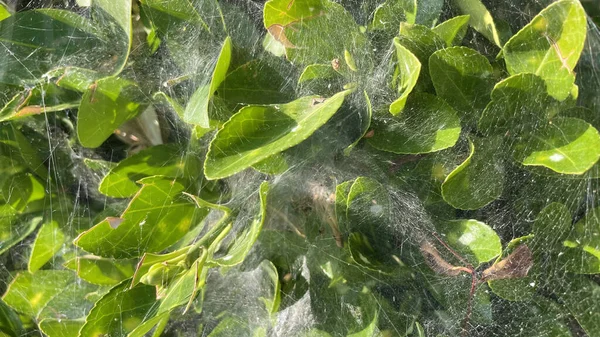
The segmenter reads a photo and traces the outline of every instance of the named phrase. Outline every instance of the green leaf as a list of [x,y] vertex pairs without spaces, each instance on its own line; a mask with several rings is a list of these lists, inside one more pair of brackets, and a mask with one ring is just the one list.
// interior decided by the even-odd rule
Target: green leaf
[[354,147],[366,136],[370,129],[372,120],[373,110],[372,104],[368,94],[366,90],[363,91],[364,99],[359,103],[357,105],[359,125],[360,127],[359,131],[358,136],[355,141],[343,150],[344,155],[348,156]]
[[421,70],[419,76],[418,88],[429,88],[431,85],[431,79],[429,75],[428,65],[428,61],[431,55],[437,50],[445,48],[445,41],[429,28],[421,25],[415,24],[414,25],[403,22],[400,26],[400,33],[394,41],[400,44],[410,51],[418,59],[421,64]]
[[[571,214],[568,208],[563,204],[554,202],[545,207],[536,217],[533,227],[534,239],[532,249],[537,262],[542,262],[541,255],[546,254],[551,256],[554,263],[563,249],[563,241],[567,238],[569,230],[571,229]],[[552,272],[558,267],[554,264],[543,268],[534,263],[534,269],[539,270],[539,272],[548,275],[552,275]]]
[[11,123],[4,123],[4,125],[0,125],[0,153],[11,158],[16,158],[39,177],[43,179],[47,179],[47,172],[48,170],[41,160],[39,150],[34,148],[28,138],[24,136],[22,132]]
[[442,38],[446,42],[446,46],[449,47],[457,45],[460,45],[467,31],[468,23],[470,19],[470,15],[463,15],[454,17],[443,22],[432,28],[432,31]]
[[489,226],[482,222],[475,220],[452,220],[436,226],[440,232],[444,234],[444,239],[454,248],[460,253],[463,253],[466,257],[475,267],[484,263],[490,261],[498,256],[502,253],[502,247],[500,239],[494,230]]
[[533,74],[519,74],[507,78],[499,82],[495,85],[491,95],[491,101],[486,107],[478,123],[478,129],[485,134],[490,135],[490,134],[503,135],[507,133],[514,135],[530,132],[534,125],[543,121],[550,117],[549,112],[550,98],[546,93],[546,87],[544,81],[539,77]]
[[102,28],[102,32],[108,35],[107,38],[111,41],[110,46],[115,50],[119,51],[112,74],[116,75],[120,73],[126,65],[131,47],[132,41],[132,3],[126,1],[122,2],[117,2],[110,0],[93,0],[91,4],[91,9],[95,22],[100,23]]
[[[99,70],[109,74],[115,67],[109,52],[115,53],[114,49],[108,51],[109,43],[105,42],[101,24],[94,23],[70,11],[51,9],[39,9],[19,12],[0,21],[0,38],[5,46],[0,50],[0,58],[4,70],[0,78],[0,83],[19,85],[26,83],[30,84],[39,81],[46,72],[67,66],[83,67]],[[48,31],[54,32],[49,36]]]
[[70,260],[65,263],[65,267],[71,269],[77,273],[78,277],[92,284],[101,285],[115,285],[133,276],[136,264],[136,259],[111,259],[103,258],[91,255],[83,255]]
[[0,299],[0,332],[7,335],[11,337],[19,337],[25,334],[22,324],[17,314]]
[[477,31],[499,47],[502,47],[503,42],[497,28],[493,18],[491,14],[480,0],[453,0],[454,5],[457,6],[462,13],[470,16],[469,24]]
[[209,104],[214,94],[217,89],[225,79],[231,62],[232,54],[232,45],[231,38],[228,36],[224,41],[212,73],[210,84],[202,85],[195,91],[185,109],[183,116],[184,121],[188,123],[198,125],[204,128],[210,127],[209,120]]
[[367,68],[365,54],[368,50],[368,41],[350,14],[340,4],[327,0],[311,0],[291,2],[287,0],[270,0],[265,3],[263,14],[265,27],[274,38],[285,46],[287,58],[292,62],[301,64],[328,63],[335,59],[342,60],[346,50],[357,59],[357,65],[359,69]]
[[202,250],[201,256],[191,265],[189,270],[175,280],[165,291],[164,299],[162,299],[159,307],[157,313],[159,315],[165,312],[169,312],[177,307],[187,304],[184,310],[184,314],[189,309],[193,301],[196,297],[198,293],[204,286],[208,271],[204,268],[207,255],[206,250]]
[[[462,163],[447,176],[442,185],[441,190],[443,198],[447,203],[458,209],[471,210],[481,208],[498,198],[502,194],[504,182],[504,171],[502,167],[502,155],[500,151],[502,144],[502,139],[498,137],[485,139],[477,139],[470,143],[470,153],[467,159]],[[480,188],[484,186],[487,188]]]
[[28,218],[24,217],[17,217],[13,208],[8,205],[0,206],[0,255],[7,251],[10,248],[24,239],[36,229],[38,225],[42,222],[43,218],[41,217]]
[[414,0],[387,0],[378,6],[374,12],[373,19],[369,27],[372,30],[383,31],[389,35],[393,36],[397,34],[397,30],[401,23],[405,21],[412,24],[415,23],[417,12],[417,2]]
[[330,79],[339,76],[339,73],[335,71],[331,64],[312,64],[305,67],[298,80],[298,85],[312,80],[323,79]]
[[0,4],[0,20],[2,20],[10,16],[11,14],[9,10],[8,9],[5,4],[1,3]]
[[[96,299],[109,289],[102,289],[97,286],[82,281],[74,277],[71,282],[63,287],[59,293],[52,297],[50,301],[45,306],[36,319],[39,321],[49,318],[78,319],[83,318],[92,308]],[[32,275],[35,277],[40,271]]]
[[99,191],[104,194],[111,197],[122,198],[130,197],[140,190],[140,185],[136,182],[141,179],[146,177],[158,175],[173,178],[178,178],[200,171],[201,167],[194,155],[186,155],[178,145],[174,144],[166,144],[151,147],[143,150],[119,162],[117,166],[111,169],[109,173],[104,177],[99,187]]
[[280,174],[284,172],[290,168],[285,158],[282,153],[278,153],[259,162],[251,166],[254,168],[254,169],[262,173],[269,174]]
[[415,55],[407,49],[400,43],[400,39],[396,37],[394,40],[394,45],[396,49],[397,59],[397,72],[399,72],[399,77],[397,86],[400,97],[390,105],[389,110],[393,115],[398,115],[404,108],[408,96],[416,85],[421,69],[421,64]]
[[464,123],[470,124],[475,123],[479,120],[481,113],[489,102],[494,80],[492,67],[487,59],[476,51],[466,47],[452,47],[435,52],[429,59],[429,70],[437,95],[447,101],[459,114]]
[[46,264],[62,247],[65,242],[65,236],[59,225],[56,221],[51,221],[43,224],[39,231],[33,245],[28,265],[28,269],[32,274]]
[[85,323],[80,331],[79,336],[84,337],[96,337],[104,335],[113,337],[126,337],[128,333],[132,331],[142,322],[145,317],[150,317],[156,309],[156,296],[154,287],[148,286],[141,284],[129,290],[129,282],[125,281],[113,288],[97,302],[86,318]]
[[567,271],[580,274],[600,274],[600,207],[589,210],[585,217],[578,221],[570,232],[568,238],[563,242],[562,253],[559,257],[559,262]]
[[[264,104],[283,103],[293,99],[292,87],[288,85],[287,80],[278,72],[276,68],[263,59],[255,59],[240,66],[229,73],[220,86],[217,91],[220,97],[230,102],[248,104]],[[334,70],[329,66],[332,71]]]
[[592,337],[596,337],[600,336],[600,286],[594,281],[583,276],[574,276],[569,278],[568,282],[562,282],[557,288],[561,290],[557,295],[562,302],[583,329],[588,336]]
[[76,92],[61,88],[56,85],[48,82],[47,84],[35,86],[34,88],[26,89],[16,96],[0,112],[0,121],[4,121],[22,118],[28,116],[74,108],[79,106],[81,96]]
[[600,136],[594,127],[582,120],[574,118],[555,118],[548,122],[538,127],[531,134],[524,136],[522,141],[515,147],[516,155],[524,166],[542,166],[563,174],[583,174],[595,164],[600,157]]
[[524,27],[508,41],[504,47],[503,52],[508,72],[512,75],[523,73],[534,73],[545,80],[549,95],[561,101],[565,99],[571,91],[575,78],[574,70],[583,49],[587,29],[585,12],[578,0],[562,0],[553,3],[539,13],[529,24]]
[[77,320],[55,319],[45,319],[39,323],[39,327],[42,332],[49,337],[67,337],[78,336],[79,331],[84,324],[85,321],[83,319]]
[[182,196],[183,185],[171,180],[156,179],[146,182],[130,203],[128,207],[120,218],[108,218],[81,234],[74,242],[79,247],[97,256],[119,258],[128,258],[141,256],[145,252],[158,252],[172,245],[198,224],[208,213],[208,209],[204,208],[198,209],[195,204]]
[[94,148],[99,146],[120,126],[125,122],[135,117],[144,110],[143,96],[136,84],[132,82],[116,77],[107,77],[97,81],[87,89],[82,98],[78,113],[77,134],[80,142],[84,147]]
[[421,93],[415,93],[409,97],[406,108],[398,117],[385,118],[373,121],[374,134],[367,142],[372,146],[381,150],[401,154],[417,154],[434,152],[454,146],[460,135],[461,130],[460,121],[453,108],[443,100],[433,95]]
[[70,271],[52,270],[40,270],[34,274],[23,272],[19,273],[10,284],[6,292],[3,296],[4,302],[18,312],[34,318],[38,316],[44,308],[55,296],[64,291],[65,287],[75,281],[76,275]]
[[21,173],[13,176],[5,181],[2,187],[2,195],[7,205],[10,205],[17,213],[30,213],[39,211],[43,209],[46,192],[44,184],[32,174],[28,173]]
[[326,122],[339,108],[351,90],[345,90],[324,101],[316,101],[318,97],[303,97],[290,103],[281,105],[249,106],[243,108],[230,119],[217,133],[211,143],[204,166],[205,174],[208,179],[218,179],[232,175],[273,155],[296,145],[303,141]]
[[249,227],[238,233],[236,233],[236,237],[232,244],[228,249],[226,255],[216,258],[214,261],[217,265],[231,267],[236,265],[242,263],[250,251],[257,239],[262,229],[266,216],[266,204],[269,185],[266,181],[260,184],[259,193],[260,206],[258,214],[254,216],[253,220]]

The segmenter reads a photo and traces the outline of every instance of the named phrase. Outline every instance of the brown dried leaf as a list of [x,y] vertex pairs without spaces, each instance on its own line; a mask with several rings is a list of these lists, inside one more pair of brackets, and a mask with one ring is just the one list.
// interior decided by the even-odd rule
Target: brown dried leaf
[[515,249],[510,255],[483,271],[480,282],[482,282],[493,280],[527,277],[528,272],[533,264],[533,258],[532,253],[528,246],[524,244],[522,244]]

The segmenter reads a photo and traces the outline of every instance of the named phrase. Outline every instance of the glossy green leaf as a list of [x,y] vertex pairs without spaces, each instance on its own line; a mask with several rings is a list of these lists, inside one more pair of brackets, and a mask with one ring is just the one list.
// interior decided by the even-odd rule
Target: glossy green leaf
[[587,31],[586,20],[586,14],[578,0],[561,0],[552,4],[539,13],[529,24],[524,27],[508,41],[504,47],[503,52],[508,72],[512,75],[523,73],[534,73],[545,80],[549,95],[559,100],[565,100],[571,91],[576,76],[573,71],[583,49]]
[[79,336],[84,337],[95,337],[105,335],[117,337],[124,337],[141,323],[145,317],[149,317],[156,309],[156,296],[154,287],[148,286],[141,284],[129,290],[129,282],[125,281],[113,288],[97,302],[86,318],[85,323],[80,331]]
[[187,156],[176,144],[166,144],[151,147],[141,151],[119,162],[117,166],[111,169],[101,182],[99,187],[99,191],[108,196],[120,198],[132,197],[140,189],[140,185],[136,182],[141,179],[147,177],[157,175],[174,178],[182,177],[191,171],[197,171],[201,170],[201,166],[193,156]]
[[414,94],[409,97],[406,107],[400,116],[381,119],[373,121],[374,135],[367,140],[371,146],[381,150],[402,154],[417,154],[434,152],[454,146],[460,135],[461,130],[460,121],[454,109],[443,100],[435,96],[423,93]]
[[17,314],[9,307],[5,304],[3,300],[0,300],[0,333],[5,334],[10,337],[19,337],[25,334],[22,324]]
[[559,262],[567,271],[580,274],[596,274],[600,273],[600,208],[594,208],[589,210],[585,217],[575,223],[567,238],[562,244],[562,253],[559,257]]
[[214,260],[215,263],[221,266],[226,266],[230,267],[242,263],[250,251],[257,239],[262,229],[265,219],[267,206],[266,204],[269,185],[266,181],[260,184],[259,193],[259,198],[260,206],[258,214],[255,215],[250,225],[242,231],[236,234],[236,238],[228,249],[226,255],[219,257]]
[[415,55],[403,46],[402,45],[399,38],[394,38],[394,45],[396,49],[397,61],[397,71],[399,73],[396,86],[400,97],[390,105],[389,110],[393,115],[398,115],[404,108],[408,96],[416,85],[421,69],[421,64]]
[[62,247],[65,242],[65,236],[57,221],[51,221],[43,224],[38,232],[37,236],[33,244],[28,266],[28,269],[32,274],[46,264]]
[[[143,96],[136,84],[132,82],[116,77],[107,77],[97,81],[87,89],[82,98],[78,113],[77,134],[79,140],[83,146],[93,148],[100,146],[114,131],[125,122],[133,118],[144,110]],[[89,131],[94,129],[94,133]]]
[[470,18],[470,15],[460,15],[447,20],[435,26],[432,30],[446,42],[446,46],[449,47],[457,45],[460,45],[465,36]]
[[68,337],[77,336],[79,332],[85,321],[83,319],[77,320],[55,319],[45,319],[39,323],[40,330],[48,337]]
[[204,286],[207,275],[207,271],[204,267],[207,253],[203,250],[202,255],[190,266],[189,270],[179,277],[171,284],[168,287],[158,309],[157,314],[161,314],[165,312],[169,312],[175,308],[184,305],[186,305],[184,312],[188,310],[198,293]]
[[221,84],[217,91],[220,97],[230,102],[248,104],[265,104],[282,103],[287,102],[293,98],[292,88],[277,70],[274,65],[269,64],[267,60],[255,59],[240,66],[228,73],[224,80]]
[[192,96],[185,109],[183,116],[184,121],[191,124],[195,124],[205,128],[209,128],[209,104],[216,90],[225,79],[231,62],[232,54],[232,45],[231,38],[228,36],[224,41],[212,73],[212,75],[210,83],[199,87]]
[[18,312],[32,317],[36,317],[41,313],[44,308],[55,296],[64,291],[65,287],[75,281],[76,275],[70,271],[58,270],[40,270],[34,274],[23,272],[19,273],[11,283],[3,297],[4,302]]
[[469,24],[476,30],[484,36],[490,41],[500,47],[502,47],[503,42],[497,28],[493,18],[491,14],[480,0],[453,0],[453,4],[459,8],[462,13],[470,16]]
[[[444,181],[441,188],[442,195],[444,200],[455,208],[469,210],[481,208],[498,198],[501,194],[503,190],[504,180],[504,171],[502,167],[502,155],[500,151],[502,144],[502,139],[498,137],[494,138],[482,139],[477,139],[470,143],[470,153],[467,159],[449,174]],[[486,188],[481,188],[481,186],[486,186]]]
[[446,222],[437,226],[439,231],[444,234],[443,239],[459,252],[464,254],[471,263],[475,266],[488,262],[500,255],[502,251],[502,247],[500,239],[494,230],[489,226],[482,222],[475,220],[455,220]]
[[548,117],[550,100],[546,93],[546,87],[544,81],[539,77],[533,74],[520,74],[504,79],[496,84],[491,94],[491,101],[486,107],[478,123],[478,129],[485,134],[507,134],[515,135],[531,131],[532,126],[543,121]]
[[90,283],[100,285],[115,285],[126,279],[130,278],[134,273],[135,268],[137,261],[134,259],[111,259],[103,258],[91,255],[84,255],[65,262],[65,267],[73,270],[77,273],[78,277]]
[[594,127],[582,120],[574,118],[556,118],[540,126],[530,134],[525,136],[523,140],[516,147],[517,156],[524,166],[542,166],[562,174],[583,174],[595,164],[600,157],[600,136]]
[[[280,105],[252,106],[244,107],[227,122],[223,126],[217,133],[211,143],[204,166],[205,174],[208,179],[216,179],[226,177],[234,174],[273,155],[298,144],[307,138],[327,121],[339,109],[350,89],[337,94],[330,98],[323,101],[318,101],[318,97],[304,97],[289,103]],[[248,142],[248,138],[254,141]]]
[[168,247],[176,242],[195,226],[208,213],[208,209],[198,209],[195,204],[182,196],[183,186],[175,181],[156,179],[145,184],[131,201],[124,213],[118,218],[108,218],[81,234],[74,242],[79,247],[97,256],[119,258],[128,258],[141,256],[145,252],[158,252]]
[[357,59],[358,69],[365,68],[364,56],[368,43],[366,38],[360,31],[359,27],[349,13],[339,4],[329,0],[313,0],[288,2],[288,0],[270,0],[265,3],[263,14],[265,27],[274,38],[285,46],[287,58],[294,62],[303,64],[328,63],[335,59],[342,60],[346,50]]
[[482,112],[490,100],[490,95],[494,82],[492,67],[487,59],[476,51],[466,47],[452,47],[435,52],[429,59],[429,70],[437,95],[445,100],[458,112],[464,123],[472,124],[478,121]]

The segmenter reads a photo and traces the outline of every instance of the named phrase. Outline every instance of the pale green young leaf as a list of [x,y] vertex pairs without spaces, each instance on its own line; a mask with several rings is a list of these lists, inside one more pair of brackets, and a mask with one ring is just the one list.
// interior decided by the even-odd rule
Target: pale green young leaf
[[399,38],[394,38],[394,45],[396,49],[397,60],[396,71],[399,73],[396,86],[400,97],[392,103],[390,104],[389,111],[394,115],[400,114],[404,108],[408,96],[415,86],[419,77],[421,70],[421,63],[416,56],[402,45]]
[[468,23],[470,19],[470,15],[463,15],[454,17],[443,22],[431,29],[438,35],[446,42],[446,46],[449,47],[453,46],[460,45],[467,31]]
[[32,246],[32,249],[28,265],[28,270],[33,273],[46,264],[62,247],[65,242],[65,236],[57,221],[49,221],[42,225]]

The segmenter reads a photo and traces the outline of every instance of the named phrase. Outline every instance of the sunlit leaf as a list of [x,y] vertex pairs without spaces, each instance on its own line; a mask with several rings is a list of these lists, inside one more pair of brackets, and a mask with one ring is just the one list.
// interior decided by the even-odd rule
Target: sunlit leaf
[[97,302],[86,318],[85,323],[79,332],[79,336],[84,337],[94,337],[105,335],[120,337],[125,337],[128,333],[132,331],[142,322],[144,318],[152,314],[156,307],[155,289],[153,287],[141,284],[129,290],[129,282],[125,281],[113,288]]
[[500,47],[502,46],[503,42],[497,28],[493,18],[491,14],[480,0],[453,0],[454,5],[458,7],[462,13],[470,16],[469,24],[476,30],[484,36],[490,41]]
[[77,132],[78,138],[83,146],[93,148],[100,146],[121,124],[133,118],[144,110],[143,96],[140,90],[135,83],[116,77],[107,77],[97,81],[88,88],[81,99],[78,115]]
[[[337,94],[330,98],[322,101],[317,97],[303,97],[288,104],[244,107],[236,114],[220,129],[211,143],[204,166],[206,178],[217,179],[232,175],[264,159],[298,144],[304,140],[325,123],[339,109],[344,99],[351,91],[347,90]],[[253,139],[249,143],[248,139]]]
[[198,222],[208,214],[208,209],[198,209],[195,204],[182,196],[183,186],[175,181],[163,179],[158,179],[151,181],[147,181],[132,200],[127,209],[119,218],[108,218],[81,234],[75,241],[76,245],[89,252],[102,257],[127,258],[142,256],[144,252],[158,252],[168,247],[176,242],[199,223]]
[[543,78],[547,85],[549,95],[559,100],[564,100],[571,92],[575,77],[573,70],[583,49],[587,29],[585,12],[578,0],[561,0],[552,4],[540,12],[529,24],[524,27],[509,40],[504,47],[503,52],[508,72],[512,75],[523,73],[533,73]]
[[104,194],[112,197],[123,198],[132,196],[140,190],[140,185],[136,182],[143,178],[157,175],[174,178],[183,177],[192,173],[195,174],[201,169],[201,165],[194,156],[187,156],[182,149],[174,144],[165,144],[151,147],[141,151],[119,162],[117,166],[111,169],[109,173],[104,177],[99,187],[99,191]]
[[100,285],[115,285],[126,279],[130,278],[134,273],[135,266],[137,261],[133,259],[110,259],[89,255],[85,255],[76,258],[65,263],[65,267],[71,269],[77,273],[78,277],[90,283]]
[[396,86],[400,97],[390,105],[389,110],[393,115],[398,115],[404,108],[408,96],[415,86],[419,77],[421,69],[421,64],[415,55],[407,49],[400,43],[400,39],[396,38],[394,40],[394,45],[396,49],[397,60],[396,71],[399,72]]
[[463,15],[454,17],[443,22],[432,28],[432,31],[441,37],[446,43],[447,47],[455,46],[456,45],[460,45],[467,31],[468,23],[470,19],[470,15]]
[[196,124],[204,128],[208,128],[210,126],[209,121],[209,104],[212,97],[219,86],[226,78],[232,55],[232,47],[231,38],[227,37],[224,41],[222,46],[216,63],[212,72],[212,75],[210,83],[205,85],[201,85],[192,96],[183,114],[183,118],[187,123]]
[[574,118],[555,118],[544,124],[525,136],[517,145],[515,149],[517,158],[526,166],[542,166],[562,174],[582,174],[592,167],[600,157],[600,135],[594,127],[582,120]]
[[218,257],[213,261],[217,264],[223,266],[233,266],[243,262],[259,235],[264,223],[266,215],[266,203],[269,186],[267,182],[263,182],[260,186],[259,191],[259,197],[260,207],[257,215],[255,215],[249,226],[242,231],[236,234],[236,238],[232,244],[228,249],[226,255]]
[[58,270],[40,270],[34,274],[23,272],[19,273],[16,278],[12,281],[3,297],[4,302],[18,312],[33,317],[37,317],[45,307],[55,296],[64,291],[65,287],[75,281],[76,276],[72,271]]
[[76,336],[84,323],[84,319],[75,320],[59,319],[45,319],[39,323],[40,330],[48,337],[67,337]]
[[37,236],[33,244],[28,266],[28,270],[33,273],[39,269],[51,259],[61,248],[65,242],[65,236],[57,221],[51,221],[43,224],[38,232]]
[[373,123],[374,135],[368,139],[369,144],[378,149],[401,154],[417,154],[434,152],[454,146],[460,135],[461,130],[460,122],[454,109],[443,100],[433,95],[416,93],[409,97],[406,107],[400,115],[396,117],[374,119]]
[[452,220],[439,225],[438,229],[444,234],[443,239],[459,252],[464,254],[472,262],[474,266],[487,262],[500,255],[502,250],[500,239],[494,230],[484,223],[476,220]]

